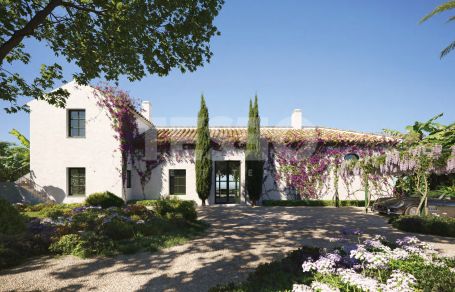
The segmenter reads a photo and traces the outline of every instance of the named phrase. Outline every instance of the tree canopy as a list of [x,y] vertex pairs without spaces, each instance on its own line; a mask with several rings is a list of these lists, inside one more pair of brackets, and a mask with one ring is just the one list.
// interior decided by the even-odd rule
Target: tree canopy
[[17,99],[21,96],[43,99],[53,105],[64,107],[68,94],[65,90],[59,89],[46,94],[47,90],[52,89],[57,81],[63,81],[63,69],[61,64],[42,64],[38,76],[31,81],[14,71],[18,64],[29,64],[31,56],[24,43],[25,38],[32,38],[47,45],[57,57],[62,56],[70,63],[75,63],[81,70],[72,74],[74,78],[79,84],[86,84],[94,78],[103,78],[107,80],[118,80],[119,76],[126,75],[130,81],[139,80],[148,73],[163,76],[168,74],[175,67],[182,72],[193,71],[210,60],[212,55],[209,44],[210,39],[219,33],[213,22],[225,0],[189,0],[181,1],[159,0],[128,1],[114,0],[105,1],[95,0],[36,0],[32,1],[20,0],[0,0],[0,98],[11,103],[6,112],[16,112],[20,110],[27,110],[27,106],[19,104]]
[[16,137],[19,141],[21,145],[12,144],[12,143],[0,141],[0,182],[3,182],[7,181],[12,182],[16,180],[30,171],[29,167],[30,163],[30,144],[29,140],[24,137],[20,132],[15,129],[10,131],[10,134]]

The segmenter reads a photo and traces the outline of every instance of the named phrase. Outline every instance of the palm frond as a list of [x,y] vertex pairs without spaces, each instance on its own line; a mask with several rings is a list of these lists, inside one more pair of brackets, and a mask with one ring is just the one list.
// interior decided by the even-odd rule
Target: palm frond
[[422,18],[419,23],[423,23],[424,22],[435,15],[451,9],[454,9],[455,7],[455,0],[451,0],[438,6],[431,12]]
[[440,54],[440,58],[442,59],[443,58],[453,50],[455,49],[455,41],[453,41],[450,45],[445,48]]

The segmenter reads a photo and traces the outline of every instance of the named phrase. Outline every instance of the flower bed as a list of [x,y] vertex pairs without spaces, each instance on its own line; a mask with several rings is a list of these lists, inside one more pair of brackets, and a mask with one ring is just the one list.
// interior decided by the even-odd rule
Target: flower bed
[[353,244],[359,238],[351,235],[358,235],[358,232],[345,230],[343,238],[339,239],[339,247],[332,250],[318,250],[312,253],[305,249],[292,252],[282,260],[259,266],[257,270],[248,276],[246,281],[239,284],[232,283],[215,287],[209,291],[287,291],[291,290],[296,292],[311,291],[441,291],[452,291],[455,286],[455,259],[441,257],[427,244],[414,237],[406,237],[393,243],[380,236]]
[[[335,206],[335,201],[333,200],[265,200],[261,202],[263,206]],[[339,202],[341,207],[342,206],[349,206],[364,207],[365,205],[365,201],[363,200],[343,200]],[[374,202],[369,202],[372,203]]]
[[455,237],[455,218],[444,217],[428,216],[399,216],[401,217],[391,219],[391,222],[394,227],[401,230],[411,232],[426,234],[438,235],[442,236]]
[[193,214],[188,203],[184,209],[192,216],[171,215],[175,210],[168,210],[165,216],[144,206],[135,204],[122,207],[110,207],[104,209],[98,206],[68,205],[56,205],[22,206],[18,207],[24,215],[27,227],[25,232],[12,236],[0,234],[0,268],[12,266],[24,259],[31,256],[48,253],[65,255],[69,254],[81,257],[104,256],[110,256],[123,253],[132,253],[140,251],[153,251],[183,243],[189,239],[201,234],[207,227],[206,223],[197,220],[197,215],[193,204]]

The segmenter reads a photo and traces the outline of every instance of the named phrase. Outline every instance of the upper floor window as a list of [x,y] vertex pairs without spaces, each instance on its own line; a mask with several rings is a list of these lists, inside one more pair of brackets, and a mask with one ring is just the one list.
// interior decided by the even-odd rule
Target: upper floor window
[[68,113],[68,136],[71,137],[85,137],[85,110],[69,110]]

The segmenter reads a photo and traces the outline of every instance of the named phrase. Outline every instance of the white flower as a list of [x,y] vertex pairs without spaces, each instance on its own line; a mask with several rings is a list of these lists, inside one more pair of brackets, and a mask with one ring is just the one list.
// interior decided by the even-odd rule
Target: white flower
[[380,285],[383,287],[381,287],[383,292],[393,292],[397,291],[404,292],[410,292],[414,291],[414,287],[416,284],[416,278],[412,275],[408,273],[397,270],[394,270],[391,275],[389,279],[387,279],[387,281],[386,285]]
[[409,252],[401,248],[397,248],[393,250],[390,253],[391,258],[397,260],[403,260],[409,257],[410,256]]
[[366,249],[364,245],[358,245],[357,249],[351,251],[350,256],[352,258],[356,259],[365,264],[367,268],[382,268],[386,267],[389,261],[389,258],[387,253],[383,252],[370,252]]
[[335,287],[335,288],[328,285],[327,284],[316,281],[314,281],[311,283],[311,287],[313,291],[322,292],[337,292],[341,291],[339,289]]
[[359,274],[352,270],[348,269],[338,269],[337,271],[340,277],[342,282],[369,292],[374,292],[378,291],[378,281],[372,278],[362,276],[364,275]]
[[313,291],[312,288],[306,285],[302,284],[294,284],[293,287],[292,292],[311,292]]

